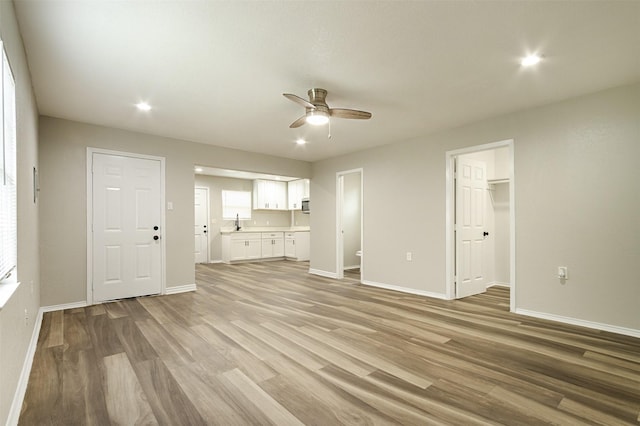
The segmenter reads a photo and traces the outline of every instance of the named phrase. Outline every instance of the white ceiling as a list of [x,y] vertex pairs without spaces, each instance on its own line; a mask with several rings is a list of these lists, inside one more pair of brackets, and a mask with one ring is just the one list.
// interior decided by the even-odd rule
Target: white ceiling
[[[607,88],[640,80],[640,2],[464,1],[367,1],[192,1],[14,0],[28,59],[40,114],[285,157],[313,161],[384,144],[411,139],[446,128]],[[288,128],[289,124],[302,115],[305,109],[282,97],[284,91],[304,97],[311,86],[329,90],[328,105],[373,112],[371,121],[332,119],[332,139],[327,139],[327,127]],[[518,58],[530,52],[541,52],[546,59],[534,68],[522,69]],[[143,99],[154,107],[148,114],[137,111],[133,105]],[[309,142],[302,147],[294,143],[300,136]]]

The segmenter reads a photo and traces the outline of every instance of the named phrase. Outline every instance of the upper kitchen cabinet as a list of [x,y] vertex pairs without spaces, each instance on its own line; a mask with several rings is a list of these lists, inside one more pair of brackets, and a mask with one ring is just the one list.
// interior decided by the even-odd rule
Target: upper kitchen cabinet
[[287,183],[285,182],[257,179],[253,181],[253,209],[272,210],[287,210]]
[[289,181],[287,185],[288,187],[288,210],[301,210],[301,199],[309,197],[309,179],[298,179],[300,180]]

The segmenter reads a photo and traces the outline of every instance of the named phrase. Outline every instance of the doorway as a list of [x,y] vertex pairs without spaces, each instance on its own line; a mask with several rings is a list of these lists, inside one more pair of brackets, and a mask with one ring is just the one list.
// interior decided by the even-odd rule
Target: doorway
[[195,253],[195,263],[209,263],[209,230],[208,226],[209,222],[209,189],[205,187],[195,187],[194,192],[194,221],[195,245],[194,249]]
[[510,301],[511,311],[515,309],[516,282],[515,277],[515,232],[513,139],[499,142],[446,152],[446,233],[447,299],[461,298],[486,291],[487,286],[498,285],[510,287]]
[[164,158],[88,148],[87,154],[87,304],[137,296],[164,293],[164,259],[165,247],[163,238],[164,224]]
[[336,227],[337,233],[336,262],[337,266],[336,277],[342,280],[345,276],[361,281],[363,273],[363,169],[355,169],[337,173],[337,180]]

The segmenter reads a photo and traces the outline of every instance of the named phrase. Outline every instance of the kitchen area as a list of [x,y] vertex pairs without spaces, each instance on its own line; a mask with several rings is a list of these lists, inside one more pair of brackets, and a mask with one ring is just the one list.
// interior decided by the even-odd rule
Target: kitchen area
[[274,260],[309,261],[310,241],[309,179],[261,174],[196,166],[194,170],[195,178],[194,199],[195,263],[233,263]]

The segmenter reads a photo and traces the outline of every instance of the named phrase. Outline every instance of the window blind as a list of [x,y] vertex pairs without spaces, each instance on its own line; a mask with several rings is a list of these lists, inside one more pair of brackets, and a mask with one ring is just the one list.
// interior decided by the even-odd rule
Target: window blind
[[251,219],[251,192],[243,191],[236,191],[222,190],[222,210],[224,220],[235,220],[238,214],[240,220],[246,220]]
[[4,279],[17,267],[17,180],[16,157],[16,124],[15,83],[5,51],[2,49],[1,83],[2,103],[1,101],[2,131],[0,177],[0,280]]

